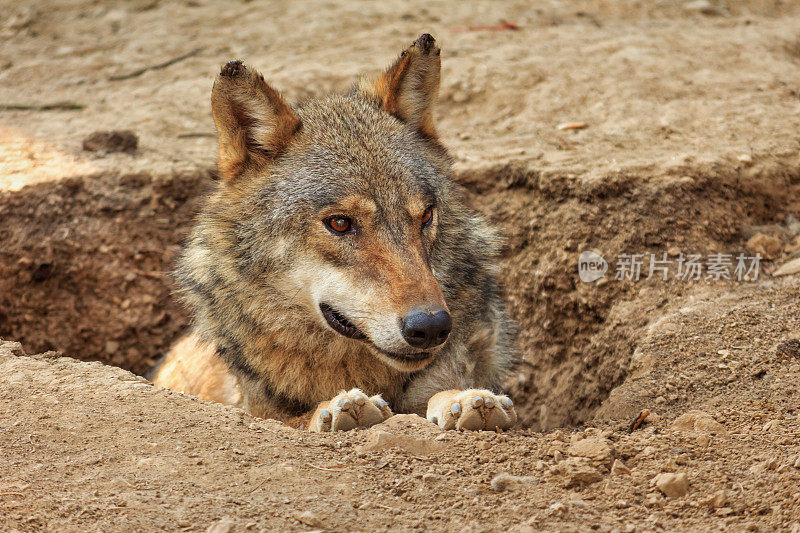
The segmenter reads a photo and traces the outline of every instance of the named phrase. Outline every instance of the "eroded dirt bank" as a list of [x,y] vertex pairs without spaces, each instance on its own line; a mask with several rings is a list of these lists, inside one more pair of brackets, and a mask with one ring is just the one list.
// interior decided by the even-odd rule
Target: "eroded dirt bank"
[[[613,258],[624,252],[667,254],[676,262],[678,253],[748,253],[747,238],[763,230],[775,235],[781,251],[761,266],[762,280],[774,267],[798,255],[797,237],[785,220],[798,210],[799,175],[789,170],[775,174],[720,165],[715,168],[685,169],[686,174],[647,180],[638,176],[616,175],[600,183],[585,183],[566,177],[557,181],[520,167],[500,167],[490,171],[460,175],[467,199],[503,228],[508,238],[501,276],[511,311],[520,329],[517,346],[524,361],[506,383],[518,403],[523,425],[544,429],[587,422],[604,399],[627,376],[631,358],[646,326],[691,291],[744,287],[754,282],[653,280],[615,281]],[[6,338],[20,340],[30,351],[58,350],[90,360],[99,360],[144,374],[185,330],[188,319],[175,298],[169,273],[202,193],[214,185],[207,171],[159,178],[140,174],[91,176],[29,186],[20,191],[0,193],[5,225],[0,230],[5,245],[0,263],[0,333]],[[577,255],[588,249],[600,250],[612,263],[605,283],[590,284],[579,281]]]

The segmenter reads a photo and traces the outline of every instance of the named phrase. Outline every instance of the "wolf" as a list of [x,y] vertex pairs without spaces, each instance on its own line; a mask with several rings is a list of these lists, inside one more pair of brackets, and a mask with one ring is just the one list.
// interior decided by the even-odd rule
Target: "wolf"
[[511,428],[518,420],[512,400],[500,392],[503,378],[516,362],[512,328],[496,280],[501,240],[483,218],[465,206],[463,191],[452,181],[452,161],[437,135],[433,115],[440,83],[441,53],[432,35],[422,34],[379,77],[361,79],[351,91],[290,105],[258,73],[237,60],[224,65],[214,84],[210,101],[219,141],[218,184],[202,208],[177,266],[176,279],[193,319],[193,331],[174,345],[155,374],[154,384],[215,401],[239,406],[258,417],[273,418],[322,433],[375,425],[397,412],[421,414],[444,429],[491,430]]

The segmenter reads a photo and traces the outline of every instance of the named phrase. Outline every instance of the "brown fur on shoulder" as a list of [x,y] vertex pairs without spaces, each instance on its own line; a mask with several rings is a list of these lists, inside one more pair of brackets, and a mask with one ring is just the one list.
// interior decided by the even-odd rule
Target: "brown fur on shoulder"
[[201,341],[197,333],[192,333],[182,339],[173,346],[165,360],[158,370],[157,385],[165,387],[180,392],[195,395],[208,400],[223,403],[236,405],[241,402],[241,393],[236,379],[229,371],[227,365],[218,356],[214,344]]

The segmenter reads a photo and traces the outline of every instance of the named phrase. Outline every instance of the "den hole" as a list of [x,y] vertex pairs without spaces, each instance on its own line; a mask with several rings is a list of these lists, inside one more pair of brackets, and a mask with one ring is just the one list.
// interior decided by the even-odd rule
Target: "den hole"
[[[540,430],[587,423],[605,398],[626,378],[632,352],[646,325],[672,301],[682,296],[686,287],[612,284],[587,286],[578,280],[575,259],[586,248],[666,250],[677,245],[699,251],[740,248],[749,228],[786,222],[783,215],[793,209],[790,198],[799,198],[797,175],[786,179],[794,194],[768,190],[735,190],[730,181],[698,178],[690,187],[684,181],[636,191],[634,178],[604,180],[601,190],[554,178],[545,184],[535,173],[505,167],[458,176],[468,199],[498,225],[507,238],[502,265],[502,278],[511,312],[519,327],[518,347],[524,362],[506,383],[520,408],[522,423]],[[32,185],[0,195],[0,338],[19,340],[28,353],[55,351],[81,359],[102,361],[144,376],[188,326],[188,317],[175,297],[170,271],[204,194],[214,185],[212,171],[154,177],[142,174],[101,174]],[[625,320],[611,310],[620,303],[629,307]],[[676,213],[675,206],[690,206],[688,212]]]

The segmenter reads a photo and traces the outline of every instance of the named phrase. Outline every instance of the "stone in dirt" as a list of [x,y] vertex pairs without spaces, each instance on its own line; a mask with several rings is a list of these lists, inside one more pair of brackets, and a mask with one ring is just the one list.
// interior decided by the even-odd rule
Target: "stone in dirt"
[[97,131],[92,133],[83,140],[83,150],[95,152],[104,152],[108,153],[115,152],[134,152],[138,146],[138,136],[130,130],[116,130],[114,131]]
[[620,459],[615,459],[611,468],[611,473],[615,475],[630,475],[631,471],[629,467]]
[[518,476],[505,473],[501,473],[493,478],[490,483],[492,490],[499,492],[510,490],[518,490],[527,486],[531,486],[538,483],[537,479],[531,476]]
[[568,488],[592,484],[603,479],[603,474],[595,465],[593,460],[583,457],[570,457],[559,463],[555,468],[557,472],[565,476],[564,485]]
[[687,475],[684,473],[660,473],[651,480],[651,486],[654,485],[666,496],[672,498],[677,498],[683,496],[688,492],[689,484]]
[[697,444],[703,447],[706,447],[710,445],[711,441],[711,439],[710,435],[709,435],[705,433],[698,435],[696,440]]
[[708,433],[716,434],[726,436],[727,432],[723,425],[718,422],[709,414],[702,411],[695,410],[691,410],[678,417],[672,424],[672,428],[679,431],[689,432]]
[[567,452],[571,457],[583,457],[589,459],[593,462],[606,468],[611,467],[614,457],[615,449],[613,443],[609,440],[605,438],[595,437],[589,437],[584,439],[571,443]]
[[772,277],[777,277],[795,274],[800,273],[800,258],[797,258],[787,262],[782,265],[772,273]]
[[556,502],[549,506],[548,510],[551,514],[560,515],[565,515],[568,510],[567,506],[561,502]]
[[764,259],[772,260],[780,256],[780,254],[783,248],[783,242],[779,239],[773,236],[762,233],[756,233],[747,241],[746,246],[749,251],[760,254]]
[[789,357],[800,358],[800,340],[796,339],[787,339],[778,343],[776,350],[776,355],[783,357]]
[[310,511],[306,511],[302,512],[296,513],[293,516],[295,519],[304,524],[311,527],[322,527],[323,524],[320,518]]
[[705,15],[722,16],[726,14],[726,11],[721,7],[712,3],[708,0],[691,0],[693,1],[686,2],[683,7],[687,12],[694,13],[699,13]]
[[708,507],[716,509],[724,507],[728,503],[729,499],[727,491],[723,490],[718,490],[713,494],[707,497],[700,500],[700,504]]
[[224,517],[207,528],[206,533],[229,533],[234,530],[235,523],[233,519],[229,517]]
[[392,448],[399,448],[408,452],[414,455],[428,455],[439,452],[447,446],[444,442],[413,437],[408,435],[391,433],[381,430],[376,430],[372,429],[366,443],[357,447],[357,453],[362,454],[373,452],[380,451]]
[[415,414],[396,414],[383,422],[373,427],[373,429],[380,429],[395,433],[410,434],[419,437],[430,438],[434,438],[447,433],[446,431],[426,419]]
[[0,338],[0,353],[3,353],[4,355],[17,356],[22,356],[26,355],[21,343],[17,342],[9,341],[3,341]]

